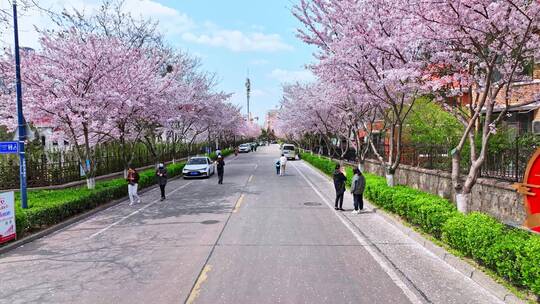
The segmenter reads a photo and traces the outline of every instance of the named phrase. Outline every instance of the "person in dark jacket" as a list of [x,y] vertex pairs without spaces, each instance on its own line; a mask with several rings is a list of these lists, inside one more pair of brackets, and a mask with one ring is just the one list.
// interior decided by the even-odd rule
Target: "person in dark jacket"
[[363,193],[365,188],[365,184],[366,184],[365,178],[361,172],[358,168],[355,168],[354,170],[353,168],[354,176],[351,183],[351,192],[353,196],[354,204],[354,209],[353,214],[358,214],[362,209],[363,211]]
[[346,180],[346,176],[345,176],[341,167],[338,163],[337,165],[333,175],[333,179],[336,192],[335,206],[335,210],[344,210],[342,207],[343,203],[345,188]]
[[161,199],[162,201],[166,199],[165,192],[165,187],[167,183],[167,170],[164,165],[163,163],[159,163],[157,171],[156,169],[156,175],[159,187],[160,187],[161,195]]
[[221,154],[217,158],[216,163],[218,175],[218,184],[223,184],[224,169],[225,163]]
[[138,187],[139,175],[135,168],[131,167],[129,167],[126,180],[127,180],[128,184],[128,193],[130,201],[129,205],[132,206],[133,204],[140,203],[141,201],[140,197],[138,195]]

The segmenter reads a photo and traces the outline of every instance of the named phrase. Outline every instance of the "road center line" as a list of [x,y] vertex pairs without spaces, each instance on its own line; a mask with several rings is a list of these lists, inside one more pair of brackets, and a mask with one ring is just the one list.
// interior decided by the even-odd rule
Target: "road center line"
[[[88,237],[90,239],[95,237],[101,234],[111,228],[115,226],[134,215],[144,210],[162,200],[160,199],[156,199],[150,203],[120,219],[104,228],[93,234]],[[174,193],[184,188],[193,183],[193,181],[191,181],[183,185],[168,193],[169,195]]]
[[251,175],[248,180],[248,184],[249,183],[253,180],[253,177],[255,176]]
[[233,213],[237,213],[242,204],[244,200],[245,195],[243,194],[241,194],[241,195],[237,201],[233,210]]
[[[418,298],[414,292],[402,281],[397,274],[380,255],[369,246],[363,246],[366,250],[374,259],[381,267],[395,284],[403,291],[405,295],[412,303],[416,304],[420,304],[422,303]],[[335,211],[331,204],[326,197],[324,197],[309,179],[299,170],[297,166],[293,162],[293,166],[300,175],[313,190],[321,199],[333,212],[345,226],[354,236],[360,244],[370,244],[369,240],[362,236],[352,227],[350,223],[345,220],[342,215]]]
[[194,303],[194,302],[198,297],[200,294],[202,285],[208,278],[208,272],[210,272],[213,266],[209,265],[205,265],[205,266],[197,279],[195,284],[194,287],[189,295],[189,296],[185,303],[190,304]]

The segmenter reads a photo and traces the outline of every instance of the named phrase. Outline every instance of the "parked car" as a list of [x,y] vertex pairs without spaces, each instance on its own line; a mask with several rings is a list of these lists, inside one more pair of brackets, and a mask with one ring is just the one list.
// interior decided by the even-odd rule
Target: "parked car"
[[283,144],[281,151],[287,159],[295,159],[296,157],[296,147],[292,144]]
[[242,153],[249,153],[251,150],[251,144],[247,143],[243,144],[242,143],[239,147],[239,152]]
[[209,177],[215,173],[215,167],[213,162],[210,158],[202,156],[197,157],[193,157],[189,159],[184,168],[182,173],[184,178],[199,177]]

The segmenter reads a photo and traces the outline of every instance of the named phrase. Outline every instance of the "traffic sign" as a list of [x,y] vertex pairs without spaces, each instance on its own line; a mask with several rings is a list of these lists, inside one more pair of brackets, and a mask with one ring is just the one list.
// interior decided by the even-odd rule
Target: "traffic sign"
[[14,154],[18,153],[18,143],[16,142],[0,142],[0,154]]

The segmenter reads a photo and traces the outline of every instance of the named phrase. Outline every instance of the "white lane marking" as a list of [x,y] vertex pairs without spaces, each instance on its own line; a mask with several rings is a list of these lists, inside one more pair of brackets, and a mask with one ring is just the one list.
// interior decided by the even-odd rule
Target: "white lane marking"
[[258,168],[258,164],[255,164],[254,170],[256,170]]
[[[161,201],[160,199],[156,199],[150,203],[120,219],[104,228],[93,234],[88,237],[90,239],[95,237],[101,234],[111,228],[115,226],[134,215],[157,203],[157,202]],[[184,188],[193,183],[193,181],[191,181],[187,183],[168,193],[167,194],[169,195],[174,193]]]
[[[365,246],[366,251],[368,252],[387,274],[396,285],[403,291],[406,296],[412,303],[416,304],[420,304],[422,303],[418,298],[414,292],[402,281],[397,274],[380,255],[373,248],[369,246]],[[355,237],[360,244],[369,244],[369,242],[366,238],[362,236],[352,227],[350,223],[345,220],[339,213],[334,211],[334,213],[339,219],[346,227]],[[293,166],[304,179],[306,182],[331,210],[334,210],[327,198],[322,195],[319,191],[313,184],[297,167],[293,162]]]
[[[464,274],[458,270],[453,266],[439,256],[429,250],[416,240],[412,239],[414,243],[419,245],[420,250],[421,250],[428,255],[433,258],[437,260],[441,263],[445,265],[453,272],[461,276],[466,280],[470,281],[471,284],[476,284],[480,288],[484,290],[496,303],[503,303],[492,291],[481,285],[475,281],[470,277]],[[331,179],[310,165],[305,163],[303,163],[304,166],[310,169],[310,171],[318,174],[322,178],[326,180],[331,181]],[[390,220],[376,213],[375,212],[375,216],[389,224],[394,225]],[[396,229],[397,233],[401,234],[405,237],[411,239],[408,235],[401,231]],[[364,207],[366,207],[366,204],[371,205],[371,203],[364,200]],[[376,206],[373,206],[373,209],[376,209]]]

